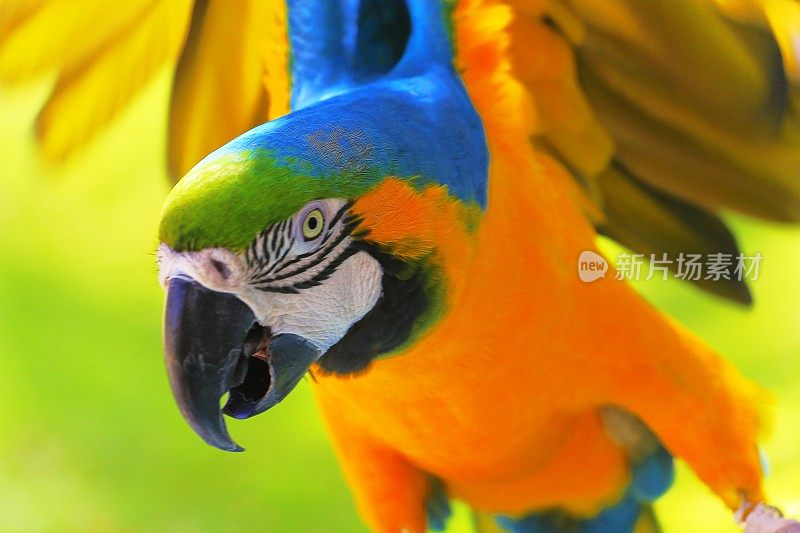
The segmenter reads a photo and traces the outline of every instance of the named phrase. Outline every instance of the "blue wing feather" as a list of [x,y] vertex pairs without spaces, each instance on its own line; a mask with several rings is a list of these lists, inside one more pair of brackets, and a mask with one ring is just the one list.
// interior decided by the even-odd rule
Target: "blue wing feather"
[[287,0],[292,78],[292,109],[297,110],[315,102],[342,93],[391,73],[395,77],[407,77],[422,74],[431,68],[443,66],[452,67],[453,50],[446,22],[447,11],[442,0],[348,0],[317,2],[298,0]]

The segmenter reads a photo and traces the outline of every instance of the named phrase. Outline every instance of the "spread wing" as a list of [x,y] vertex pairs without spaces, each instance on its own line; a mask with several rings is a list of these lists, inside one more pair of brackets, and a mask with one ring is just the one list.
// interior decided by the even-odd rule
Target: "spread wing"
[[[667,253],[674,259],[678,253],[737,253],[736,241],[717,214],[731,210],[771,220],[794,222],[800,221],[800,124],[798,112],[798,35],[800,31],[800,5],[794,0],[551,0],[547,1],[511,0],[515,15],[510,27],[510,54],[514,73],[530,94],[535,108],[530,137],[537,150],[569,171],[584,188],[589,199],[587,212],[599,230],[622,244],[645,255]],[[734,280],[701,284],[704,289],[747,304],[751,298],[745,283]]]
[[[532,98],[531,142],[546,165],[556,165],[568,171],[585,189],[587,215],[600,231],[640,253],[738,253],[736,241],[718,214],[730,210],[778,221],[800,220],[800,124],[798,120],[800,73],[796,44],[800,30],[800,6],[796,0],[508,0],[514,15],[506,36],[503,32],[502,2],[487,0],[471,3],[497,15],[480,19],[472,53],[478,62],[496,62],[510,36],[508,51],[513,71]],[[361,83],[378,74],[399,55],[408,22],[400,1],[342,0],[343,13],[358,12],[360,30],[353,44],[351,32],[321,31],[331,20],[297,1],[289,22],[283,0],[133,0],[112,5],[98,0],[2,0],[0,7],[0,82],[17,83],[45,73],[57,73],[52,92],[37,120],[37,136],[44,155],[57,160],[67,156],[114,118],[162,68],[174,68],[169,121],[169,169],[176,179],[210,151],[252,127],[288,112],[290,95],[288,24],[295,24],[294,41],[305,44],[297,53],[311,53],[323,43],[327,62],[332,60],[330,40],[344,39],[367,71],[350,72],[351,82]],[[734,280],[697,283],[713,292],[744,303],[751,300],[745,283]],[[326,79],[322,68],[302,77],[306,82],[297,85],[295,99],[314,89],[309,80]],[[481,46],[490,40],[503,41],[503,46]],[[451,10],[456,0],[443,1]]]
[[168,158],[171,176],[177,179],[207,153],[254,126],[289,111],[288,43],[284,2],[276,0],[196,0],[133,0],[111,4],[100,0],[4,0],[0,5],[0,81],[11,85],[42,75],[56,73],[54,87],[37,120],[36,133],[43,155],[59,161],[86,143],[129,104],[164,67],[174,71],[170,102]]

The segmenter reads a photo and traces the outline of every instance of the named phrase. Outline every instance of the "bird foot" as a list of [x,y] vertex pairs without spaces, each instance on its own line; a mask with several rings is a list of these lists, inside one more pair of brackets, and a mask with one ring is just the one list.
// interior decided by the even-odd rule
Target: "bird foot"
[[758,503],[754,504],[745,500],[735,514],[735,518],[743,529],[744,533],[800,533],[800,522],[785,518],[779,509],[762,503]]

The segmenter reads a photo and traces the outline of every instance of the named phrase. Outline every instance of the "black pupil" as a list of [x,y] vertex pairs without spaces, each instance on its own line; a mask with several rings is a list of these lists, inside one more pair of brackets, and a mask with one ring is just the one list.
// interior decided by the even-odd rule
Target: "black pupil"
[[317,229],[318,224],[318,220],[316,216],[313,216],[309,218],[308,223],[308,228],[313,231],[313,230]]

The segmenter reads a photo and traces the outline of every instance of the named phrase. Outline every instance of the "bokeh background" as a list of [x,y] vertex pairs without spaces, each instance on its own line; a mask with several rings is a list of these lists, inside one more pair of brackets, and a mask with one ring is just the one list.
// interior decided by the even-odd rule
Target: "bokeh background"
[[[249,450],[242,454],[224,453],[204,445],[184,423],[172,401],[162,363],[160,336],[162,294],[156,280],[155,237],[160,205],[168,189],[163,163],[168,76],[165,72],[105,134],[62,166],[40,161],[32,141],[35,113],[48,91],[48,81],[12,89],[0,88],[0,531],[189,531],[347,532],[363,530],[327,440],[307,382],[301,385],[280,407],[245,423],[229,422],[234,438]],[[793,515],[800,513],[800,230],[732,218],[744,252],[762,252],[761,278],[752,284],[757,306],[747,310],[707,296],[680,282],[644,281],[635,285],[651,300],[697,332],[736,363],[747,375],[772,391],[776,399],[774,432],[764,444],[771,471],[766,485],[771,499]],[[666,532],[724,532],[737,530],[727,510],[681,464],[675,489],[657,505]],[[457,506],[449,532],[471,531],[465,509]],[[616,255],[614,245],[603,243],[609,255]]]

